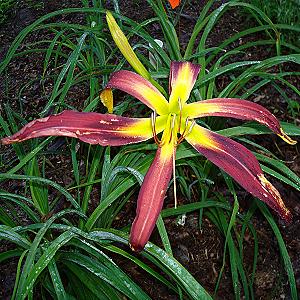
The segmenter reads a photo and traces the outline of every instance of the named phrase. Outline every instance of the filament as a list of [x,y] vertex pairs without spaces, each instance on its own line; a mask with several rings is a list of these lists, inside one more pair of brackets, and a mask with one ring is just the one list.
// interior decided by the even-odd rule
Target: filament
[[179,138],[177,142],[177,145],[179,145],[184,139],[192,130],[195,125],[196,124],[194,120],[191,123],[189,127],[189,124],[188,124],[190,120],[188,116],[185,123],[185,127],[183,132]]
[[156,133],[156,129],[155,125],[156,121],[156,111],[152,112],[151,116],[151,120],[152,130],[153,138],[156,144],[160,147],[162,146],[162,144],[158,137]]
[[182,105],[180,97],[178,97],[178,103],[180,112],[179,119],[179,126],[178,131],[180,132],[181,127],[182,113]]

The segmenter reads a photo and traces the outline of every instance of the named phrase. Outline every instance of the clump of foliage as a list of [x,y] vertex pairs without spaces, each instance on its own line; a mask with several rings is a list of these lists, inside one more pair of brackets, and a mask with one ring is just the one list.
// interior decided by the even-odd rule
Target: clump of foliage
[[254,5],[259,8],[267,14],[273,22],[277,23],[281,23],[293,25],[299,24],[300,16],[299,10],[300,6],[299,1],[289,0],[273,0],[269,1],[265,0],[251,0],[250,2]]
[[17,0],[2,0],[0,3],[0,24],[4,23],[7,19],[9,15],[10,12],[17,2]]
[[[274,23],[279,24],[285,24],[295,26],[300,24],[300,2],[296,0],[249,0],[249,2],[262,10]],[[286,41],[293,41],[299,45],[300,43],[299,33],[296,33],[292,31],[287,31],[282,35]]]

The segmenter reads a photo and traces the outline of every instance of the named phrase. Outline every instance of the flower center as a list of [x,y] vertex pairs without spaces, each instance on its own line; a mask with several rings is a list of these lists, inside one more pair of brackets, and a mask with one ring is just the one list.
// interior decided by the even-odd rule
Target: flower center
[[187,116],[184,121],[182,118],[181,109],[179,114],[171,113],[169,114],[163,134],[161,140],[157,137],[155,122],[156,124],[156,112],[154,111],[151,115],[151,119],[153,138],[156,144],[160,147],[164,146],[162,145],[173,143],[176,148],[191,131],[195,124],[195,120],[190,120]]

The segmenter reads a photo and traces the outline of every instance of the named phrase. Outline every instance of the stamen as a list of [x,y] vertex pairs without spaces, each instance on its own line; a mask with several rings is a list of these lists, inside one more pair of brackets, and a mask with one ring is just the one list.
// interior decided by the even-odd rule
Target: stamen
[[182,134],[178,140],[177,141],[177,145],[179,145],[192,130],[196,123],[195,120],[192,121],[189,127],[188,124],[190,120],[188,116],[185,123],[185,128]]
[[162,144],[158,137],[156,133],[155,122],[156,124],[156,111],[155,111],[153,112],[152,112],[151,116],[151,120],[152,130],[153,138],[156,144],[160,147],[162,146]]
[[184,138],[185,134],[185,132],[186,132],[189,120],[189,118],[188,116],[185,122],[185,127],[183,132],[177,142],[178,145]]
[[188,131],[184,137],[185,137],[190,134],[192,130],[196,123],[195,120],[193,120],[190,126]]

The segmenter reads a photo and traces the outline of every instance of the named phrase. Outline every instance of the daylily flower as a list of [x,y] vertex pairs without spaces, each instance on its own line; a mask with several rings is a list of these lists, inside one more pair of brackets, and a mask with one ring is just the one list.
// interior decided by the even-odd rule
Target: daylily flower
[[[226,172],[254,196],[262,200],[278,213],[286,221],[291,221],[291,214],[284,204],[279,193],[264,176],[257,160],[249,150],[242,145],[226,137],[222,136],[196,124],[195,118],[210,116],[232,117],[247,120],[255,120],[267,126],[288,143],[295,144],[283,131],[277,119],[265,108],[249,101],[232,98],[217,98],[188,104],[187,102],[200,70],[200,66],[189,62],[171,62],[169,88],[169,101],[147,80],[134,72],[123,70],[113,73],[105,90],[119,89],[135,97],[153,110],[152,118],[133,118],[123,117],[111,114],[105,114],[68,111],[30,122],[25,127],[15,134],[2,140],[2,144],[9,144],[26,140],[31,138],[51,135],[74,137],[91,144],[95,144],[116,146],[140,142],[153,138],[158,147],[155,157],[145,177],[138,196],[136,216],[131,229],[130,238],[130,244],[133,250],[141,251],[149,239],[161,210],[172,172],[177,148],[184,139],[208,159]],[[157,135],[162,132],[161,139]]]
[[170,6],[171,4],[172,9],[174,9],[179,6],[181,1],[179,0],[169,0]]

